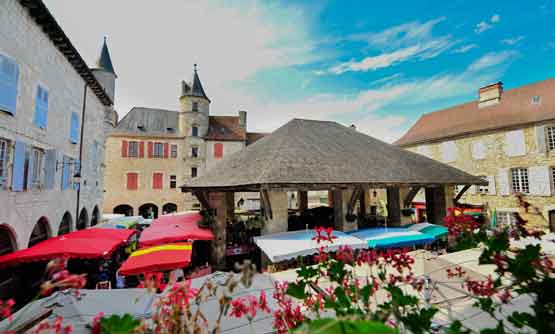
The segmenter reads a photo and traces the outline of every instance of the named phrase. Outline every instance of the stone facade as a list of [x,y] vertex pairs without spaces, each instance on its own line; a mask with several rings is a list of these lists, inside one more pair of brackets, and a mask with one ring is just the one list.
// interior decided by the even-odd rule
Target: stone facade
[[[146,205],[152,204],[158,215],[175,210],[180,211],[197,210],[201,205],[191,193],[182,193],[179,187],[187,183],[194,177],[200,176],[225,156],[241,150],[250,143],[247,136],[259,138],[262,134],[246,133],[246,112],[240,111],[237,116],[210,116],[210,101],[205,95],[195,69],[193,84],[182,83],[184,88],[179,98],[180,110],[174,111],[149,108],[134,108],[120,121],[107,141],[107,165],[105,174],[106,188],[103,212],[108,213],[116,212],[144,216]],[[151,158],[147,152],[149,143],[159,143],[177,147],[177,155],[160,158]],[[128,143],[135,142],[142,146],[142,154],[131,157],[122,153],[124,142]],[[128,189],[127,173],[138,173],[138,189]],[[164,182],[161,189],[153,189],[153,173],[162,173]],[[171,176],[175,176],[175,188],[170,187]],[[247,198],[246,194],[238,193],[235,199]],[[174,209],[168,211],[163,207],[170,203]]]
[[[477,131],[454,137],[413,144],[403,144],[402,146],[412,151],[446,163],[474,175],[483,176],[490,184],[485,187],[471,187],[461,198],[459,202],[486,206],[491,211],[496,210],[498,222],[502,224],[512,221],[511,212],[519,212],[524,219],[528,220],[531,226],[544,229],[555,228],[555,202],[554,191],[555,154],[553,143],[555,136],[555,110],[551,110],[553,120],[545,120],[496,129]],[[541,100],[539,95],[533,97],[522,94],[521,109],[525,103],[536,103],[533,99]],[[505,100],[502,92],[497,102],[480,107],[480,112],[488,112],[488,108]],[[517,198],[516,193],[521,193],[523,200],[529,204],[527,211]],[[542,103],[554,94],[541,96]]]
[[[101,101],[98,95],[90,88],[68,60],[53,43],[24,7],[15,0],[5,0],[0,3],[0,56],[10,59],[18,68],[16,112],[0,111],[0,140],[7,144],[7,158],[4,162],[3,184],[0,188],[0,233],[9,232],[13,249],[20,249],[28,247],[35,227],[40,225],[47,238],[58,235],[63,216],[69,217],[70,223],[69,230],[76,229],[77,185],[71,186],[73,175],[77,170],[75,163],[66,163],[66,171],[72,174],[68,178],[70,185],[62,191],[62,182],[64,171],[64,156],[67,162],[79,160],[81,143],[73,143],[69,140],[72,114],[77,117],[79,126],[77,133],[79,139],[82,125],[84,129],[82,145],[79,214],[84,216],[84,226],[89,226],[94,215],[97,219],[102,208],[105,131],[109,126],[114,113],[111,105]],[[48,93],[45,127],[41,128],[35,124],[37,98],[39,85]],[[19,172],[28,179],[33,172],[27,166],[36,166],[38,178],[33,184],[20,189],[13,184]],[[29,157],[19,160],[15,143],[29,151]],[[25,161],[24,170],[19,171],[17,161]],[[35,151],[38,158],[34,160]],[[84,105],[84,119],[82,119]]]

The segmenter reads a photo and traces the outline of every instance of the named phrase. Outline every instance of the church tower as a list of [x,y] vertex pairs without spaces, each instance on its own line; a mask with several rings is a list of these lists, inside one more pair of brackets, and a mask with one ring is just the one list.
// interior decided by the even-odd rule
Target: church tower
[[114,102],[115,94],[115,81],[117,77],[112,62],[108,48],[107,43],[106,37],[104,37],[104,40],[100,55],[96,63],[94,68],[90,70],[103,87],[110,99]]
[[194,66],[194,72],[192,84],[184,81],[181,82],[181,95],[179,99],[180,103],[180,122],[179,127],[181,135],[188,137],[197,137],[201,138],[207,135],[209,119],[209,110],[211,101],[206,94],[203,87],[197,71],[197,63]]

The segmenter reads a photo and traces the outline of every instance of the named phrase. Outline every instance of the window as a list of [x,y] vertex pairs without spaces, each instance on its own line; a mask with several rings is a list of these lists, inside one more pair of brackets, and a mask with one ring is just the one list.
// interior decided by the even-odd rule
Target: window
[[48,104],[48,92],[43,86],[37,85],[37,92],[35,104],[34,123],[35,126],[42,129],[46,129],[47,122]]
[[172,144],[171,147],[171,158],[177,158],[177,154],[178,146],[176,144]]
[[533,96],[532,99],[532,104],[539,104],[541,101],[541,97],[537,95],[535,96]]
[[443,162],[447,162],[447,163],[451,162],[455,162],[457,158],[457,147],[454,141],[449,141],[441,143],[442,157]]
[[71,157],[64,156],[62,162],[62,172],[61,189],[64,190],[68,188],[72,185],[72,178],[73,174],[72,172],[74,165],[74,161]]
[[550,168],[551,172],[551,179],[552,191],[555,192],[555,167],[552,167]]
[[0,138],[0,188],[3,188],[6,184],[8,174],[7,170],[8,154],[9,142],[6,140]]
[[223,154],[223,144],[221,143],[215,143],[214,146],[214,156],[217,160],[218,159],[222,158]]
[[39,188],[42,184],[42,177],[44,153],[42,150],[35,148],[32,149],[31,166],[31,184],[33,189]]
[[79,121],[79,116],[76,112],[72,112],[71,114],[70,125],[70,131],[69,138],[71,143],[76,144],[78,143],[79,139],[79,125],[80,119]]
[[138,188],[138,173],[127,173],[127,190],[137,190]]
[[482,185],[478,186],[478,193],[483,194],[488,194],[489,192],[489,181],[487,176],[479,176],[483,179],[488,182],[488,185]]
[[517,222],[514,216],[514,212],[508,211],[497,211],[496,213],[497,223],[497,227],[502,228],[509,227],[513,224]]
[[153,181],[152,185],[153,189],[163,189],[163,173],[153,173]]
[[198,128],[197,126],[193,126],[192,129],[192,136],[194,137],[198,137]]
[[198,112],[198,102],[192,102],[192,111],[197,112]]
[[512,188],[513,192],[518,193],[529,193],[528,170],[525,168],[516,168],[511,170],[512,180]]
[[170,188],[175,189],[176,187],[177,182],[176,179],[176,175],[170,175]]
[[198,147],[192,147],[191,150],[191,157],[196,158],[198,157],[199,153]]
[[191,170],[191,177],[193,178],[197,177],[198,174],[197,167],[192,167]]
[[17,63],[10,59],[0,54],[0,110],[7,112],[15,116],[16,111],[16,107],[18,90],[18,86],[19,68]]
[[128,144],[128,157],[138,157],[139,145],[139,143],[135,141],[130,141]]
[[163,143],[160,143],[156,142],[155,144],[154,142],[154,146],[153,157],[156,158],[163,158],[163,151],[164,147]]
[[548,150],[551,151],[555,151],[555,126],[551,126],[553,127],[547,127],[546,131],[547,137]]

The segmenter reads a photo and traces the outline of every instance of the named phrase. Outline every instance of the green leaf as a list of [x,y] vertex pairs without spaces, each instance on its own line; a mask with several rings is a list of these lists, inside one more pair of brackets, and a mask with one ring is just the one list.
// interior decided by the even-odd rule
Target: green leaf
[[502,319],[501,321],[498,321],[498,326],[497,324],[496,328],[486,329],[481,330],[480,334],[506,334],[503,324],[503,323]]
[[130,314],[126,314],[122,316],[117,315],[113,315],[109,317],[103,317],[101,320],[101,334],[127,334],[133,332],[135,328],[140,325],[140,321],[134,318]]
[[328,274],[331,281],[339,283],[342,283],[345,276],[346,276],[347,272],[344,267],[344,263],[335,261],[331,263],[329,267]]
[[309,279],[316,276],[319,272],[317,268],[311,267],[310,267],[303,265],[300,269],[296,271],[298,276],[304,279]]
[[395,334],[399,332],[395,329],[387,326],[382,323],[378,322],[362,320],[341,320],[330,318],[324,318],[306,322],[294,331],[298,333],[325,334]]
[[438,310],[434,308],[425,308],[415,312],[411,313],[404,317],[403,317],[402,321],[413,334],[422,334],[428,332],[431,326],[431,321],[433,317]]
[[471,334],[471,332],[472,331],[463,329],[462,324],[459,320],[455,320],[450,326],[451,327],[446,328],[445,333],[446,334]]
[[298,299],[305,299],[306,295],[305,291],[306,283],[302,282],[297,282],[299,283],[289,283],[286,291],[287,295],[291,296]]

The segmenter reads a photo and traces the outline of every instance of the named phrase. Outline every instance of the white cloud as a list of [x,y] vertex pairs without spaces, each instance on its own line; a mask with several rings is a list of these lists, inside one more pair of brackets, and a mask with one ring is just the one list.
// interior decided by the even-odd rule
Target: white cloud
[[501,42],[502,44],[509,45],[509,46],[518,44],[521,41],[526,37],[523,36],[517,36],[512,38],[508,38],[501,40]]
[[[437,57],[451,47],[455,42],[451,40],[451,36],[447,36],[433,37],[432,30],[435,25],[445,20],[444,17],[422,23],[416,22],[410,22],[389,28],[378,33],[355,34],[349,37],[351,40],[367,42],[370,47],[378,49],[382,52],[375,56],[366,57],[360,60],[352,60],[338,64],[330,68],[327,73],[337,74],[341,74],[346,72],[371,71],[392,66],[410,60],[423,60]],[[327,71],[319,71],[320,75]]]
[[476,44],[466,44],[468,45],[464,45],[454,50],[453,49],[453,53],[465,53],[470,51],[471,50],[480,47]]
[[469,71],[478,71],[504,63],[518,56],[518,52],[514,51],[502,51],[500,52],[491,52],[486,54],[471,64],[468,68]]
[[502,17],[498,14],[493,14],[489,20],[489,21],[484,20],[477,24],[475,28],[475,32],[479,34],[488,30],[494,27],[494,25],[500,22],[501,18]]

